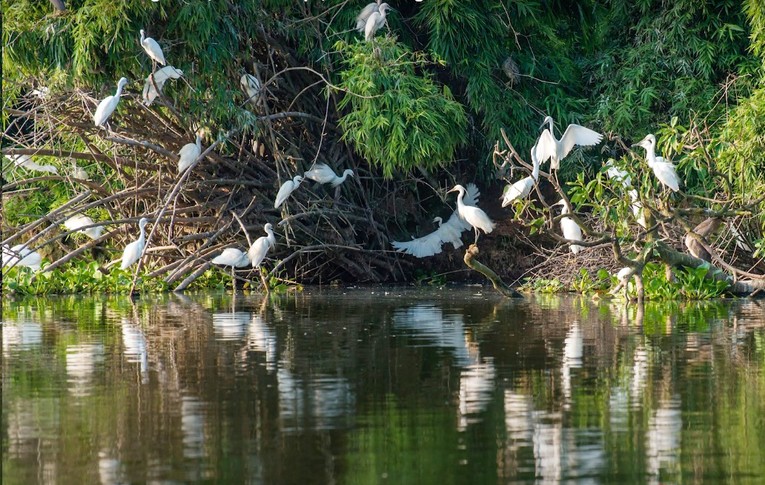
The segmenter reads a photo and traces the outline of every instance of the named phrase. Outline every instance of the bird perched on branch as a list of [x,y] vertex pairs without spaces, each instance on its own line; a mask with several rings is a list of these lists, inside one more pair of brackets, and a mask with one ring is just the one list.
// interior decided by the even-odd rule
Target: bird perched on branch
[[81,229],[82,227],[94,225],[96,223],[89,216],[82,214],[77,214],[65,220],[64,224],[65,228],[70,231],[80,230],[78,232],[82,233],[95,240],[101,237],[103,230],[103,226],[87,227],[85,229]]
[[273,227],[271,223],[264,224],[264,229],[268,236],[263,236],[257,239],[249,249],[247,254],[249,258],[253,268],[258,268],[261,264],[270,248],[275,247],[275,237],[273,231]]
[[322,163],[315,165],[314,168],[304,173],[304,177],[313,180],[322,184],[331,183],[332,187],[337,187],[344,182],[348,176],[354,176],[353,170],[349,169],[344,169],[342,177],[336,175],[334,171],[327,165]]
[[141,256],[145,247],[145,227],[149,220],[144,217],[140,219],[139,224],[140,234],[138,239],[130,243],[124,248],[121,263],[121,269],[126,269],[137,261]]
[[146,79],[142,94],[143,101],[146,106],[150,106],[154,100],[162,91],[165,82],[169,79],[178,79],[183,75],[183,71],[172,66],[165,66],[149,75]]
[[104,98],[99,104],[94,115],[93,119],[95,126],[100,126],[104,124],[115,110],[119,102],[123,89],[128,82],[127,78],[123,77],[118,82],[117,89],[115,95]]
[[165,57],[160,46],[157,41],[150,37],[146,37],[143,28],[140,31],[140,42],[143,48],[152,61],[164,66],[166,63]]
[[646,149],[646,159],[648,166],[652,169],[654,174],[661,183],[663,185],[674,192],[679,191],[679,179],[675,167],[672,163],[667,161],[662,157],[655,155],[656,137],[652,134],[648,134],[644,139],[637,143],[632,145],[634,147],[638,146]]
[[485,212],[478,207],[465,204],[464,199],[467,190],[461,185],[457,184],[446,193],[458,191],[457,204],[457,212],[462,220],[474,228],[475,234],[475,239],[474,243],[477,244],[480,230],[486,233],[490,233],[495,227],[495,223],[491,221]]
[[292,179],[287,181],[282,184],[277,194],[274,205],[274,208],[279,208],[286,200],[290,196],[292,192],[298,188],[304,177],[297,175]]
[[[471,229],[470,225],[460,217],[457,211],[454,211],[450,217],[445,223],[441,217],[434,217],[433,222],[439,225],[438,229],[426,235],[419,238],[414,238],[410,241],[392,241],[391,245],[398,251],[420,258],[428,257],[441,253],[443,244],[447,243],[451,243],[455,249],[462,246],[461,236],[462,232]],[[466,194],[463,200],[466,205],[475,206],[480,195],[478,188],[473,184],[468,184],[466,190]]]
[[506,186],[500,199],[502,202],[502,207],[506,207],[515,200],[519,200],[527,197],[531,191],[538,179],[539,174],[540,164],[536,154],[536,145],[531,150],[531,157],[533,166],[532,175],[524,178],[511,185]]
[[540,163],[545,163],[548,159],[552,160],[550,166],[551,170],[555,170],[559,169],[560,161],[570,153],[574,146],[590,146],[598,144],[602,139],[602,135],[588,128],[575,124],[570,124],[559,141],[554,135],[554,123],[552,117],[547,116],[540,127],[541,128],[548,124],[548,128],[542,132],[537,142],[537,153]]
[[202,136],[197,132],[195,143],[189,143],[183,146],[179,151],[178,170],[179,175],[181,174],[192,165],[194,161],[198,158],[202,151],[201,146]]
[[377,7],[370,10],[365,20],[363,28],[365,36],[365,40],[368,42],[373,39],[377,31],[385,24],[387,11],[392,9],[387,3],[383,3],[378,6],[374,3],[370,3],[365,7],[357,18],[357,29],[359,29],[359,23],[362,17],[370,7]]
[[33,271],[39,271],[42,261],[42,257],[38,252],[30,250],[25,244],[21,244],[11,247],[10,249],[6,246],[2,246],[2,266],[17,266],[28,267]]
[[[583,241],[582,231],[578,224],[570,217],[565,217],[566,214],[570,213],[568,206],[564,198],[552,205],[556,206],[558,205],[562,206],[561,212],[564,216],[560,220],[560,226],[564,237],[569,241]],[[582,246],[574,244],[570,244],[569,248],[572,253],[577,254],[581,251]]]

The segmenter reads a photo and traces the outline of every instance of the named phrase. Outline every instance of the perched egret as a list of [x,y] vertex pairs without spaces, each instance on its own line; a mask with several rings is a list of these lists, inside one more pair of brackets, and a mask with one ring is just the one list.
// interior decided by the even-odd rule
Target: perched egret
[[277,194],[274,205],[274,208],[279,208],[283,204],[293,191],[297,189],[304,178],[300,175],[296,175],[293,179],[287,181],[282,184]]
[[157,41],[150,37],[146,37],[143,28],[140,31],[140,42],[147,55],[151,58],[153,62],[156,62],[163,66],[166,65],[166,61],[164,55],[160,46]]
[[343,183],[349,175],[354,176],[353,170],[349,169],[344,170],[342,177],[337,176],[333,170],[327,165],[322,163],[317,165],[312,169],[304,173],[304,177],[313,180],[322,184],[331,183],[333,187],[336,187]]
[[179,175],[181,174],[192,165],[194,161],[198,158],[201,153],[201,144],[202,138],[200,134],[197,134],[195,143],[188,143],[181,148],[179,152],[178,171]]
[[568,155],[574,146],[590,146],[598,144],[602,139],[602,135],[588,128],[575,124],[570,124],[559,141],[554,137],[554,123],[552,117],[547,116],[543,122],[540,128],[547,124],[549,129],[545,129],[540,136],[537,145],[537,156],[541,164],[550,159],[551,161],[550,169],[555,170],[559,169],[560,161]]
[[379,7],[377,11],[373,11],[369,16],[366,21],[364,28],[365,40],[369,42],[374,38],[375,34],[386,22],[386,12],[392,8],[386,3],[382,3]]
[[165,82],[169,79],[177,79],[183,76],[183,71],[172,66],[166,66],[150,74],[147,78],[145,82],[142,94],[143,101],[146,106],[150,106],[154,100],[162,91]]
[[128,82],[127,78],[121,77],[118,83],[115,95],[104,98],[99,104],[93,118],[95,126],[99,126],[103,125],[115,110],[119,102],[122,91],[124,87]]
[[64,224],[65,228],[70,231],[74,231],[78,230],[86,235],[91,239],[95,240],[101,237],[104,228],[101,226],[81,228],[85,226],[90,226],[96,223],[90,217],[82,214],[77,214],[65,220]]
[[262,236],[255,241],[249,249],[247,254],[249,258],[253,268],[258,268],[263,261],[269,249],[275,245],[275,237],[273,231],[273,227],[271,223],[268,223],[263,227],[268,236]]
[[[462,246],[461,233],[472,228],[462,219],[455,210],[445,223],[441,217],[437,217],[433,219],[433,223],[438,223],[439,227],[433,232],[419,238],[414,238],[410,241],[391,241],[392,246],[398,251],[420,258],[432,256],[441,252],[443,243],[451,243],[455,250]],[[472,183],[467,185],[466,190],[466,194],[463,200],[466,205],[476,206],[480,193],[477,187]]]
[[479,233],[479,229],[486,233],[491,233],[495,226],[495,223],[491,221],[484,211],[475,206],[466,205],[463,200],[467,190],[461,185],[457,184],[447,192],[458,191],[457,204],[457,211],[461,219],[473,227],[475,234],[475,239],[474,243],[477,244]]
[[631,175],[626,170],[622,169],[615,165],[615,161],[612,159],[610,159],[605,163],[606,173],[609,178],[614,180],[622,184],[622,186],[626,188],[631,187]]
[[259,97],[262,86],[261,82],[257,77],[247,73],[246,73],[241,76],[240,81],[240,85],[248,97],[248,101],[256,105]]
[[56,167],[52,165],[40,165],[33,161],[32,157],[29,155],[5,155],[14,162],[14,166],[21,167],[33,171],[44,172],[49,173],[58,174],[58,171]]
[[624,288],[625,299],[628,299],[628,286],[629,280],[635,272],[635,268],[631,267],[624,267],[617,272],[616,277],[619,282],[615,288],[610,291],[611,294],[615,294],[622,288]]
[[142,255],[145,245],[145,227],[149,220],[145,217],[140,219],[139,223],[140,233],[139,237],[136,241],[132,242],[125,247],[122,256],[121,269],[126,269],[138,260]]
[[649,166],[653,171],[655,175],[663,185],[675,192],[679,191],[679,178],[676,172],[675,166],[670,162],[666,161],[663,157],[657,157],[655,153],[656,137],[652,134],[648,134],[643,140],[631,146],[640,146],[646,150],[646,159]]
[[648,228],[648,223],[646,218],[644,209],[641,202],[640,203],[638,192],[634,189],[630,189],[628,193],[632,201],[631,208],[634,215],[638,224],[644,228]]
[[85,180],[89,180],[89,176],[86,170],[81,167],[80,168],[77,164],[73,159],[72,163],[71,176],[76,179]]
[[[570,241],[583,241],[582,231],[578,224],[572,219],[568,217],[562,217],[560,220],[560,226],[564,237]],[[559,205],[563,207],[561,212],[564,216],[569,213],[569,209],[564,199],[562,199],[552,205]],[[581,251],[582,246],[571,244],[569,249],[572,253],[577,254]]]
[[540,164],[536,154],[536,146],[531,149],[531,157],[533,165],[532,175],[524,178],[510,185],[506,186],[500,199],[502,200],[502,207],[506,207],[515,200],[525,199],[528,196],[538,179],[539,174]]
[[5,267],[7,265],[28,267],[34,271],[39,271],[42,262],[42,258],[40,254],[27,248],[25,244],[14,245],[10,250],[7,246],[2,246],[2,266]]
[[364,7],[356,18],[356,29],[359,33],[363,33],[368,19],[372,13],[380,11],[379,10],[380,5],[376,2],[371,2]]
[[232,281],[235,287],[235,268],[240,268],[248,266],[250,264],[250,260],[248,254],[241,251],[241,250],[234,248],[225,248],[221,254],[212,259],[212,263],[219,265],[231,267],[231,271]]

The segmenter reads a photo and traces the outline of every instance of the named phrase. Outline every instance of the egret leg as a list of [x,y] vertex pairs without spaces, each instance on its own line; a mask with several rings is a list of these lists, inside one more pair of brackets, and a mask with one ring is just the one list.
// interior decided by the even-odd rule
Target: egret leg
[[477,228],[474,228],[475,235],[474,244],[477,245],[478,240],[479,236],[479,232]]
[[235,295],[236,292],[236,287],[235,272],[233,264],[231,267],[232,286],[232,290]]

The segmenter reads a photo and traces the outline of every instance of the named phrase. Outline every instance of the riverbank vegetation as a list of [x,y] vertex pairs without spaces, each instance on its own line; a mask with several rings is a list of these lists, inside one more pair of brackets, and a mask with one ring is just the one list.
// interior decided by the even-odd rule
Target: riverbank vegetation
[[[765,38],[765,15],[756,0],[578,2],[459,2],[455,1],[391,2],[386,24],[369,43],[352,27],[364,3],[276,1],[228,3],[221,0],[178,2],[82,0],[42,2],[3,0],[3,180],[2,243],[6,249],[22,244],[42,255],[41,270],[3,267],[3,291],[27,293],[94,291],[171,290],[221,285],[230,280],[228,268],[215,269],[210,260],[227,248],[246,248],[268,222],[273,224],[277,240],[262,267],[237,269],[238,286],[257,288],[262,270],[268,285],[411,282],[428,273],[433,281],[479,280],[462,263],[464,249],[445,244],[441,253],[420,259],[394,251],[390,241],[406,241],[437,229],[433,217],[450,218],[456,204],[445,192],[456,184],[476,183],[481,191],[478,204],[498,226],[480,238],[481,262],[507,282],[538,278],[526,285],[601,293],[618,286],[617,270],[631,268],[632,296],[654,298],[718,296],[723,290],[745,295],[765,288],[763,119]],[[502,187],[532,172],[528,154],[539,136],[538,126],[549,114],[562,132],[570,122],[586,126],[605,136],[597,147],[574,150],[554,173],[546,166],[529,197],[501,208]],[[676,164],[682,190],[670,194],[654,179],[642,149],[630,147],[650,133],[656,134],[656,152]],[[273,204],[281,184],[323,163],[355,174],[336,187],[305,179],[278,209]],[[125,245],[137,238],[139,218],[148,217],[146,249],[138,264],[121,271],[116,264]],[[139,41],[141,28],[162,47],[172,75],[161,81]],[[129,80],[116,109],[103,127],[94,126],[92,117],[100,101],[113,93],[121,76]],[[558,227],[563,219],[572,219],[583,229],[582,251],[572,254]],[[86,215],[104,231],[94,240],[63,224],[77,213]],[[201,156],[178,174],[178,152],[201,136]],[[550,204],[563,197],[568,216],[550,210]],[[630,184],[607,174],[612,166],[630,176]]]

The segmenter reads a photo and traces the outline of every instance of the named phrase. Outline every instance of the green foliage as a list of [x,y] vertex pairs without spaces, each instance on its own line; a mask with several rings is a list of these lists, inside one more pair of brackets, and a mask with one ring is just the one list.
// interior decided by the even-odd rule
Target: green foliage
[[418,268],[415,272],[415,285],[422,286],[426,285],[440,287],[445,285],[447,281],[445,274],[434,271],[426,271]]
[[552,293],[559,293],[565,291],[565,286],[557,279],[532,278],[526,280],[520,285],[519,290],[522,291],[551,294]]
[[340,72],[340,87],[345,93],[339,104],[340,109],[346,110],[339,122],[344,132],[343,139],[350,142],[370,162],[381,167],[386,177],[392,177],[395,170],[408,171],[420,166],[431,170],[449,163],[454,159],[456,148],[465,142],[467,119],[462,106],[454,100],[448,87],[437,85],[426,70],[431,64],[423,53],[414,53],[391,38],[380,38],[374,43],[336,43],[335,47],[344,57],[344,70]]
[[727,282],[711,279],[708,274],[709,268],[705,267],[693,268],[682,268],[675,271],[676,282],[667,281],[662,264],[650,263],[645,266],[643,273],[643,278],[645,290],[645,298],[653,300],[667,300],[688,299],[692,300],[718,298],[731,286]]
[[607,290],[611,284],[611,276],[606,269],[599,269],[594,276],[585,268],[581,268],[578,274],[577,274],[572,282],[572,289],[577,292],[583,294],[589,294],[601,291]]

